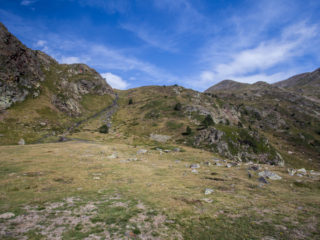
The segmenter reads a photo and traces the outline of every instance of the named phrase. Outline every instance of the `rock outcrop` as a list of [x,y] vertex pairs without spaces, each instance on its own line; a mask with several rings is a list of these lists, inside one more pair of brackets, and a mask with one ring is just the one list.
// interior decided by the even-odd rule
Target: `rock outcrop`
[[28,97],[37,98],[43,89],[42,86],[45,81],[50,82],[51,102],[56,108],[70,116],[79,116],[82,112],[81,100],[83,95],[90,94],[102,95],[107,94],[114,94],[112,89],[100,75],[93,69],[83,64],[59,64],[54,59],[42,52],[37,50],[31,50],[24,45],[14,36],[8,31],[4,25],[0,23],[0,111],[10,108],[15,102],[22,102]]
[[23,45],[17,38],[10,33],[2,23],[0,23],[0,111],[9,108],[14,103],[24,101],[25,98],[30,95],[36,98],[40,93],[40,84],[44,79],[44,74],[41,68],[42,62],[38,56],[38,52],[32,50]]

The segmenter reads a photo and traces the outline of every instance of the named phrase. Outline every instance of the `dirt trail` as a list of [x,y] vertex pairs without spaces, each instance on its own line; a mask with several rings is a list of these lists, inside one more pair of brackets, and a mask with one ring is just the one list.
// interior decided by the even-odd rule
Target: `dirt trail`
[[[66,130],[61,136],[65,137],[66,136],[69,134],[76,128],[83,124],[88,122],[88,121],[101,115],[105,120],[103,121],[108,125],[106,126],[111,127],[111,119],[114,113],[117,111],[118,107],[118,101],[119,97],[117,93],[112,103],[112,104],[98,112],[93,115],[90,116],[85,119],[79,121],[75,123]],[[41,143],[47,138],[51,136],[53,136],[53,134],[48,134],[44,136],[36,141],[36,143]]]

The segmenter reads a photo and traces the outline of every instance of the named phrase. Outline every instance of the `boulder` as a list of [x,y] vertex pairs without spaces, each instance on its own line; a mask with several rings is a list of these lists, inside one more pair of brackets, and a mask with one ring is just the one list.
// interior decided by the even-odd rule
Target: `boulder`
[[21,138],[18,143],[20,145],[25,145],[25,140],[22,138]]
[[261,177],[267,178],[273,180],[278,180],[282,179],[282,177],[270,171],[266,170],[265,171],[259,172],[258,176],[259,175]]
[[200,165],[198,164],[191,164],[190,167],[191,168],[193,169],[200,168]]
[[137,152],[137,154],[144,154],[148,152],[148,150],[144,149],[139,149]]
[[287,169],[288,173],[290,176],[294,176],[297,171],[296,169]]
[[163,143],[167,142],[170,138],[171,140],[171,136],[165,135],[154,134],[150,134],[150,138],[151,140]]
[[214,191],[214,190],[210,188],[206,188],[204,193],[205,195],[209,195],[213,193]]
[[0,219],[7,219],[11,218],[15,216],[15,214],[11,212],[6,212],[8,213],[4,213],[0,215]]
[[268,184],[269,182],[264,178],[266,177],[261,177],[263,176],[259,177],[258,181],[264,184]]
[[297,172],[298,173],[302,175],[306,175],[307,173],[306,169],[304,168],[300,168],[302,169],[298,169]]

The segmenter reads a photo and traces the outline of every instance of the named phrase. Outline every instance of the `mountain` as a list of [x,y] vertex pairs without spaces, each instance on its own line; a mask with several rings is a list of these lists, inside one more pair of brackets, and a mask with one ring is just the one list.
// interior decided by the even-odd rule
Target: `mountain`
[[[21,137],[28,143],[58,140],[58,135],[95,140],[100,127],[106,124],[110,131],[134,142],[148,144],[180,144],[215,152],[226,158],[245,162],[252,161],[277,165],[286,162],[295,164],[306,159],[320,159],[320,125],[319,121],[320,107],[318,103],[292,91],[262,82],[251,84],[244,84],[229,80],[225,80],[202,93],[176,85],[172,86],[149,86],[115,92],[95,70],[83,64],[59,64],[53,59],[42,52],[29,49],[21,43],[2,26],[1,35],[1,70],[1,101],[2,111],[0,121],[0,144],[16,144]],[[289,156],[287,152],[295,152],[294,156]]]
[[225,89],[221,90],[214,87],[208,89],[204,92],[222,101],[226,101],[230,104],[233,104],[241,116],[241,122],[246,124],[253,128],[257,129],[276,145],[286,151],[283,152],[295,152],[297,157],[300,159],[308,158],[313,159],[319,159],[320,155],[320,104],[305,96],[297,93],[289,89],[282,88],[262,82],[247,85],[241,88]]
[[226,80],[202,93],[176,85],[170,86],[148,86],[125,90],[113,90],[95,70],[83,64],[61,64],[42,52],[29,49],[0,25],[0,194],[0,239],[196,239],[320,239],[319,219],[320,215],[320,104],[312,98],[289,88],[258,82],[254,84],[244,84]]
[[217,84],[207,89],[205,92],[211,92],[220,91],[233,90],[242,89],[250,85],[248,84],[242,83],[231,80],[223,80]]
[[20,138],[24,138],[28,142],[32,142],[44,135],[51,134],[60,134],[73,124],[107,107],[115,97],[113,90],[99,74],[93,69],[83,64],[60,64],[51,57],[40,51],[35,51],[28,48],[9,32],[4,25],[0,23],[0,131],[4,136],[0,138],[0,143],[5,144],[17,143]]
[[320,102],[320,68],[319,68],[315,70],[316,71],[299,74],[282,81],[273,84],[273,85],[286,89],[291,90],[305,96]]

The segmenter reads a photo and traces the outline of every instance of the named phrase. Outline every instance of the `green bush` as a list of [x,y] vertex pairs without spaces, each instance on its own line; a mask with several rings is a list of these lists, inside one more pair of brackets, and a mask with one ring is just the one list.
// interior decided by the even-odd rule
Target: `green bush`
[[181,103],[177,103],[174,108],[175,111],[179,111],[183,108],[182,107]]
[[202,121],[201,125],[206,128],[210,126],[216,125],[215,124],[211,116],[212,115],[207,115],[203,121]]
[[105,124],[103,125],[99,128],[99,132],[102,133],[106,134],[107,132],[108,134],[109,129],[107,125]]
[[187,125],[186,130],[184,133],[181,134],[186,135],[191,135],[192,133],[192,129],[188,126]]

